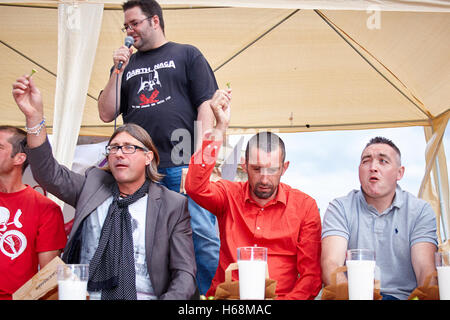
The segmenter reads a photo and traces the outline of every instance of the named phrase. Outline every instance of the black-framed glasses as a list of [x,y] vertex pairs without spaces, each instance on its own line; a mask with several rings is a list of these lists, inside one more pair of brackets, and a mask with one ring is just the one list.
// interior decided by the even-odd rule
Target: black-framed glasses
[[123,154],[132,154],[136,152],[137,150],[141,150],[145,152],[148,152],[149,150],[145,148],[139,146],[133,145],[125,145],[121,146],[117,145],[109,145],[105,147],[106,155],[114,154],[118,153],[119,150],[121,150]]
[[135,30],[136,27],[144,21],[152,18],[150,17],[148,17],[141,20],[136,22],[136,21],[129,24],[124,24],[124,26],[125,27],[121,28],[122,32],[126,33],[128,29],[129,30],[131,31]]

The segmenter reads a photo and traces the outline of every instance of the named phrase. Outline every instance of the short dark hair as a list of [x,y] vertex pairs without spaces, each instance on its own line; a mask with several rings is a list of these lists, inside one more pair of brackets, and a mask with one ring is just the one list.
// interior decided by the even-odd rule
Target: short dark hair
[[127,123],[116,129],[108,141],[108,146],[117,134],[124,132],[127,133],[136,139],[144,145],[148,150],[153,152],[153,158],[151,162],[146,169],[146,177],[155,182],[160,181],[163,177],[163,175],[158,173],[158,167],[160,159],[157,149],[153,142],[152,138],[150,136],[147,131],[138,125],[133,123]]
[[371,145],[376,144],[386,144],[393,148],[398,155],[401,163],[401,153],[399,149],[391,140],[384,137],[378,136],[373,138],[369,141],[365,147],[365,149]]
[[160,25],[163,32],[164,34],[164,21],[163,16],[162,9],[158,2],[154,0],[130,0],[124,3],[123,2],[122,8],[124,12],[127,10],[137,6],[141,8],[142,12],[149,18],[155,16],[153,15],[157,15],[159,19]]
[[[11,157],[14,157],[16,154],[21,153],[25,153],[26,138],[27,134],[25,131],[19,128],[13,126],[7,125],[1,125],[0,127],[0,131],[6,131],[11,133],[12,135],[8,140],[8,141],[12,146],[12,150]],[[23,173],[28,165],[28,160],[26,157],[26,159],[22,165],[22,171]]]
[[284,163],[286,155],[285,145],[282,139],[277,135],[271,132],[266,131],[264,132],[260,132],[251,137],[246,147],[245,154],[245,159],[247,164],[249,160],[249,154],[250,148],[256,147],[268,153],[280,148],[281,152],[282,162]]

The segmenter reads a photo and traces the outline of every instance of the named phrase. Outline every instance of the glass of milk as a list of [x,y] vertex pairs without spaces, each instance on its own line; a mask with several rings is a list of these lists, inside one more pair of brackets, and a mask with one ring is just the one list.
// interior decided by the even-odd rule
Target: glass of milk
[[450,300],[450,252],[448,251],[446,252],[436,252],[435,257],[436,267],[438,275],[438,281],[440,300]]
[[265,296],[265,284],[267,260],[267,248],[263,247],[242,247],[237,249],[237,258],[239,278],[239,291],[241,300],[264,300]]
[[63,265],[58,265],[57,269],[58,291],[59,300],[86,300],[87,286],[88,279],[89,275],[89,268],[88,264],[65,264]]
[[373,300],[375,265],[375,251],[368,249],[353,249],[347,251],[346,263],[347,269],[348,284],[349,300]]

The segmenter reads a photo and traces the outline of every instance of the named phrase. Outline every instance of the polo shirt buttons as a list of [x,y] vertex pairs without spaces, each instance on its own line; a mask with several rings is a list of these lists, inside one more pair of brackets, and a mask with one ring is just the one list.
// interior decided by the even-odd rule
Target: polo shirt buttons
[[381,235],[382,234],[384,233],[386,227],[386,223],[383,218],[384,217],[376,217],[374,221],[374,232]]

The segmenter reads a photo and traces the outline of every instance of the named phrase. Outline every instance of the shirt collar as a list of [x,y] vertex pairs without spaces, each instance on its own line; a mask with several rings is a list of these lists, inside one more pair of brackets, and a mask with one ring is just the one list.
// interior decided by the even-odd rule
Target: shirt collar
[[[383,213],[391,212],[390,211],[393,207],[400,208],[402,207],[404,201],[403,197],[403,193],[401,188],[397,183],[396,190],[396,191],[393,202],[391,204]],[[364,193],[361,186],[360,189],[360,193],[359,191],[360,200],[365,207],[368,208],[374,208],[368,204],[364,196]]]
[[[282,203],[284,205],[288,204],[287,203],[287,193],[286,186],[282,183],[280,182],[278,186],[277,194],[276,194],[275,198],[268,202],[264,207],[274,204],[278,202]],[[250,194],[250,187],[248,181],[244,184],[245,193],[244,196],[244,202],[247,202],[256,203],[253,199]]]
[[395,194],[394,200],[391,207],[395,207],[400,208],[403,204],[404,203],[403,194],[401,187],[397,184],[396,191],[396,196]]

